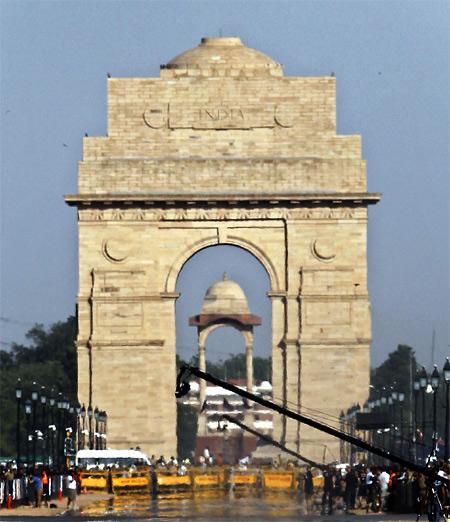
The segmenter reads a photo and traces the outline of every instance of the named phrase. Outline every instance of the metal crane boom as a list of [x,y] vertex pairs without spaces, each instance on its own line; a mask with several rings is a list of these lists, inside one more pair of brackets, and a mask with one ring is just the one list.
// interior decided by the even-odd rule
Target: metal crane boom
[[187,373],[228,390],[240,396],[252,401],[292,419],[307,425],[368,451],[385,459],[389,460],[407,468],[428,475],[428,469],[400,457],[360,439],[331,427],[302,414],[294,412],[286,408],[222,380],[191,365],[183,365],[178,375],[175,396],[178,398],[188,393],[190,387],[188,382],[182,379]]

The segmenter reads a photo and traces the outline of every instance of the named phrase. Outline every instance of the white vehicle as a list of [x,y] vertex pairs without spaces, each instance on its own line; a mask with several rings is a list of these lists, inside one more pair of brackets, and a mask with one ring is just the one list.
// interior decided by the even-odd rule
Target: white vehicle
[[150,465],[150,462],[146,454],[137,450],[119,450],[108,449],[104,450],[80,450],[77,452],[75,464],[84,469],[90,469],[95,468],[104,469],[108,467],[129,467],[133,465],[137,466]]

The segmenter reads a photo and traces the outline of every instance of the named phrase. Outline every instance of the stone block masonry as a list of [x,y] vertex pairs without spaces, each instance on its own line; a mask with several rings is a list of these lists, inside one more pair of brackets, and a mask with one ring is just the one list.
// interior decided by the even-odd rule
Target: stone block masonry
[[[340,411],[367,398],[369,381],[370,309],[367,287],[367,206],[378,201],[380,195],[367,193],[365,163],[361,156],[361,137],[336,135],[335,78],[284,77],[281,66],[265,55],[242,44],[238,38],[210,38],[162,66],[160,78],[112,78],[108,80],[108,136],[84,138],[83,160],[79,164],[78,194],[65,197],[68,204],[78,206],[79,231],[78,358],[78,386],[80,403],[99,405],[108,412],[110,447],[138,446],[150,454],[176,454],[175,354],[176,350],[175,325],[176,280],[184,262],[201,249],[218,244],[238,245],[256,256],[268,272],[271,284],[272,320],[273,394],[290,408],[307,414],[311,407],[338,418]],[[324,444],[329,450],[328,460],[339,453],[339,442],[283,418],[275,417],[274,437],[311,458],[321,461]]]

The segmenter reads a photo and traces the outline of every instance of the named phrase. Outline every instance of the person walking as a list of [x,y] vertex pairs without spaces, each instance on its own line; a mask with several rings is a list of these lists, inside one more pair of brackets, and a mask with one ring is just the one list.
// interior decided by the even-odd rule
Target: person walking
[[363,505],[363,500],[365,504],[367,497],[367,488],[366,483],[367,471],[363,464],[358,472],[358,481],[359,485],[357,495],[357,503],[356,507],[360,509],[366,508],[364,503]]
[[304,479],[304,491],[306,503],[307,514],[311,514],[313,510],[313,500],[314,488],[312,471],[310,466],[308,466]]
[[[388,506],[387,504],[388,502],[389,489],[390,479],[390,474],[384,469],[379,475],[380,490],[381,496],[381,509],[386,511]],[[395,472],[393,472],[393,473],[395,477]]]
[[77,482],[73,471],[69,471],[66,479],[67,495],[67,510],[71,506],[72,510],[76,509],[77,486]]
[[46,470],[45,466],[42,470],[41,475],[41,479],[43,487],[43,498],[45,506],[48,506],[48,502],[50,497],[49,492],[49,480],[47,472],[47,468]]
[[368,512],[372,505],[374,498],[374,489],[375,489],[374,485],[375,477],[374,468],[369,468],[366,475],[366,512]]
[[323,473],[324,480],[322,502],[322,515],[331,515],[333,511],[333,495],[335,487],[336,481],[336,477],[331,467],[327,467]]
[[35,506],[36,508],[40,508],[42,503],[43,489],[43,484],[39,474],[37,472],[33,472],[29,477],[29,482],[34,486],[35,502]]
[[356,494],[358,487],[358,477],[354,469],[348,466],[346,471],[345,480],[345,497],[346,513],[350,510],[354,510],[356,501]]

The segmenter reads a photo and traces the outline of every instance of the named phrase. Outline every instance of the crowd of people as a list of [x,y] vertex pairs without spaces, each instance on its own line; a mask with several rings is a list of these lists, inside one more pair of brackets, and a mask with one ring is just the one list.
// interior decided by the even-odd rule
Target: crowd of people
[[370,466],[358,465],[354,467],[348,466],[328,466],[322,470],[319,488],[315,484],[313,472],[309,466],[301,478],[308,513],[321,512],[324,516],[335,512],[347,512],[360,509],[367,512],[396,511],[413,511],[423,514],[430,499],[428,498],[430,485],[434,485],[442,510],[447,514],[450,510],[449,490],[450,486],[450,464],[436,463],[429,467],[430,473],[427,475],[395,467]]
[[81,473],[78,468],[70,469],[57,469],[50,466],[42,466],[31,467],[17,466],[9,462],[8,464],[0,466],[0,482],[1,486],[0,497],[1,503],[7,504],[13,501],[19,501],[29,504],[33,504],[35,508],[39,508],[43,505],[51,507],[51,499],[61,496],[64,491],[67,498],[67,509],[76,509],[76,497],[81,491]]
[[208,447],[205,447],[202,453],[196,457],[194,452],[191,453],[191,458],[186,458],[179,461],[179,460],[172,455],[168,460],[162,454],[158,459],[154,454],[150,458],[150,464],[152,468],[162,470],[166,469],[172,471],[176,470],[179,475],[185,475],[190,467],[197,465],[203,469],[215,465],[219,466],[223,464],[223,461],[220,455],[216,457],[211,453]]
[[[360,465],[352,466],[346,465],[328,466],[320,468],[300,467],[297,474],[300,494],[304,497],[304,503],[308,514],[320,513],[325,515],[356,510],[363,510],[367,512],[396,511],[414,511],[421,514],[425,513],[430,502],[430,484],[434,487],[442,511],[448,515],[450,511],[450,464],[434,462],[428,466],[429,473],[423,474],[396,467],[370,466]],[[8,497],[21,500],[38,508],[43,504],[48,506],[52,498],[61,497],[63,491],[67,499],[67,508],[75,509],[77,496],[81,491],[81,471],[77,468],[70,470],[41,466],[27,468],[10,465],[0,466],[0,503],[6,503]],[[190,459],[178,460],[172,456],[168,459],[152,455],[150,459],[150,472],[165,471],[185,476],[193,465]],[[203,468],[217,464],[207,448],[202,454],[192,461]],[[246,469],[247,465],[239,463],[237,469]]]

